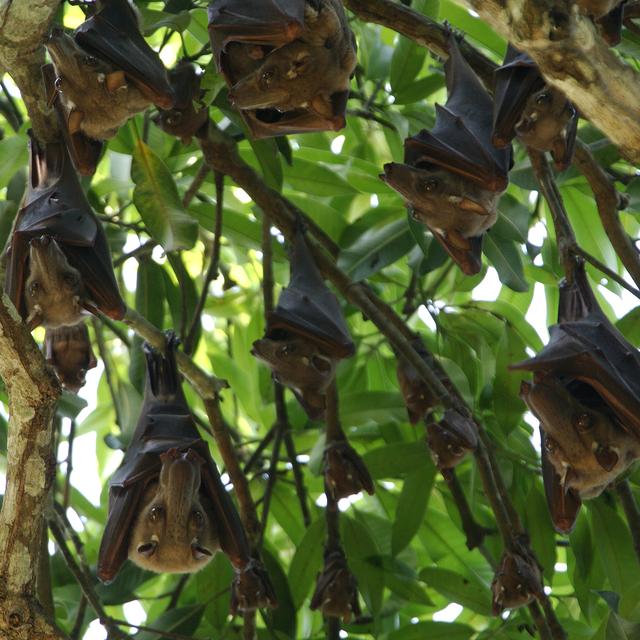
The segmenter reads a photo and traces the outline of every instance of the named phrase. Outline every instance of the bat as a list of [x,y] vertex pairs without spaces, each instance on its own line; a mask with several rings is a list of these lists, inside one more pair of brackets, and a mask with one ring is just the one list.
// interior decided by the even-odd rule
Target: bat
[[200,103],[200,77],[196,72],[194,65],[187,60],[181,60],[175,68],[169,71],[169,80],[175,100],[174,108],[167,110],[162,110],[153,118],[155,123],[167,133],[179,137],[184,144],[188,144],[193,136],[203,136],[206,132],[206,128],[209,118],[208,109]]
[[30,328],[42,325],[50,329],[78,324],[85,314],[99,311],[116,320],[123,319],[126,308],[116,283],[105,233],[90,206],[82,189],[63,143],[41,144],[31,134],[30,145],[30,168],[26,194],[16,218],[7,250],[7,270],[5,280],[5,290]]
[[324,471],[326,487],[336,501],[358,493],[364,490],[371,496],[375,491],[374,483],[366,466],[362,459],[345,439],[330,442],[326,447],[324,453]]
[[109,510],[98,558],[98,577],[103,581],[112,581],[127,558],[143,568],[157,572],[185,573],[197,571],[206,565],[218,549],[222,549],[239,573],[252,563],[247,539],[237,513],[223,485],[206,443],[200,436],[185,399],[175,361],[176,336],[169,331],[164,354],[144,343],[143,347],[147,364],[147,374],[143,404],[136,428],[121,465],[109,482]]
[[[73,158],[82,175],[93,175],[100,154],[103,141],[114,136],[122,124],[135,114],[145,109],[152,103],[162,109],[172,109],[174,98],[164,67],[157,54],[149,46],[140,33],[137,15],[127,0],[102,0],[98,12],[84,22],[70,36],[60,28],[54,28],[46,44],[56,72],[46,71],[45,80],[50,103],[54,104]],[[55,77],[52,85],[51,75]]]
[[503,65],[495,71],[495,96],[492,141],[495,146],[502,148],[509,144],[516,135],[524,145],[542,151],[550,151],[558,170],[565,170],[571,162],[573,155],[579,118],[576,110],[561,92],[546,83],[532,59],[509,44]]
[[542,578],[539,567],[535,559],[510,551],[505,551],[491,584],[493,615],[499,615],[506,609],[511,609],[520,607],[530,603],[537,597],[543,594]]
[[440,422],[428,422],[427,427],[427,442],[435,464],[440,471],[453,468],[459,464],[469,452],[475,451],[478,445],[478,440],[476,428],[472,422],[454,410],[447,410]]
[[326,390],[335,376],[336,367],[339,360],[353,355],[355,350],[337,298],[325,285],[306,244],[302,230],[298,227],[293,241],[290,260],[291,274],[289,285],[281,292],[276,308],[268,317],[265,336],[253,343],[251,353],[271,367],[276,381],[291,389],[310,419],[319,420],[324,416]]
[[209,6],[209,30],[212,48],[218,67],[229,87],[229,98],[239,110],[253,137],[258,138],[311,131],[338,130],[345,126],[345,115],[350,81],[356,66],[356,40],[348,26],[342,3],[337,0],[272,0],[261,3],[247,3],[240,0],[221,0]]
[[547,457],[560,477],[561,487],[575,491],[582,499],[595,498],[632,463],[640,457],[640,439],[622,428],[608,409],[585,383],[578,383],[599,402],[599,408],[585,404],[571,387],[554,377],[548,376],[532,384],[523,383],[522,396],[529,407],[544,426],[545,438],[541,443]]
[[[422,419],[427,417],[432,410],[438,405],[438,399],[433,394],[422,378],[410,363],[401,356],[397,356],[397,365],[396,372],[399,385],[407,410],[410,423],[415,425]],[[416,337],[412,342],[413,349],[429,364],[432,357],[426,350],[420,338]]]
[[446,105],[436,105],[436,123],[431,131],[423,130],[404,141],[404,163],[386,163],[380,178],[401,194],[409,204],[412,216],[427,226],[464,273],[470,275],[477,273],[481,270],[481,251],[483,234],[496,222],[498,200],[508,183],[508,172],[511,166],[511,146],[499,150],[491,144],[493,101],[473,71],[461,55],[454,35],[450,32],[448,37],[449,57],[444,65],[448,95]]
[[344,552],[340,549],[329,552],[325,551],[324,566],[322,573],[318,577],[315,590],[310,603],[310,610],[321,609],[324,616],[342,618],[347,625],[351,620],[352,615],[357,619],[362,615],[358,600],[357,580],[349,570]]
[[582,500],[596,496],[640,456],[640,430],[638,376],[640,372],[640,354],[610,323],[600,308],[588,283],[583,264],[576,264],[573,283],[561,283],[558,323],[550,328],[550,341],[537,356],[510,367],[534,371],[534,384],[523,383],[521,395],[541,424],[543,478],[546,495],[554,525],[559,532],[568,533],[573,528]]
[[44,348],[46,360],[54,369],[64,388],[75,393],[85,384],[85,377],[88,370],[96,366],[97,362],[91,346],[88,330],[83,321],[74,326],[63,326],[56,329],[49,329],[45,330]]

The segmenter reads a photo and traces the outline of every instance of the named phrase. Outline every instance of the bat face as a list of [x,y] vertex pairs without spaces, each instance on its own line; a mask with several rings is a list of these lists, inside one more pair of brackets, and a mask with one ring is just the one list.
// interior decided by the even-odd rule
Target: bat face
[[91,347],[88,331],[83,321],[78,324],[70,327],[63,326],[57,329],[47,329],[45,333],[45,355],[48,364],[52,365],[64,388],[75,393],[85,384],[85,375],[88,370],[95,367],[97,363]]
[[345,126],[345,116],[350,80],[356,65],[356,49],[355,38],[349,28],[342,4],[333,0],[287,0],[283,2],[249,3],[239,0],[220,0],[209,7],[209,33],[218,68],[224,75],[230,90],[229,97],[241,113],[253,136],[257,138],[310,131],[337,130]]
[[355,450],[344,440],[340,440],[329,443],[324,451],[324,466],[325,484],[335,501],[358,493],[364,490],[372,496],[375,490],[373,481],[365,464]]
[[114,136],[120,127],[133,115],[148,107],[150,102],[133,83],[128,82],[123,72],[108,62],[88,53],[78,45],[74,39],[61,30],[54,30],[46,46],[53,60],[57,76],[56,87],[60,99],[68,114],[67,125],[71,134],[81,131],[90,138],[97,140],[104,140]]
[[413,207],[414,213],[413,217],[429,227],[442,233],[450,233],[466,238],[479,235],[494,224],[497,218],[497,203],[500,196],[448,171],[436,168],[429,170],[396,163],[386,163],[384,167],[385,173],[381,176],[384,181],[401,194]]
[[539,568],[533,559],[526,559],[519,554],[506,551],[503,556],[491,585],[493,596],[493,615],[499,615],[506,609],[518,608],[531,602],[536,596],[542,592],[542,580]]
[[526,145],[543,151],[551,149],[556,138],[563,135],[565,128],[575,111],[563,93],[547,85],[541,90],[531,95],[528,99],[522,115],[515,128],[517,135]]
[[434,462],[440,470],[454,468],[465,458],[467,454],[475,450],[478,444],[477,435],[473,424],[456,412],[449,409],[440,422],[431,422],[427,424],[427,441]]
[[157,482],[152,482],[145,492],[133,528],[129,549],[129,559],[139,566],[158,573],[171,572],[185,573],[198,571],[208,563],[219,546],[218,538],[205,497],[200,493],[202,460],[192,449],[182,454],[176,449],[171,449],[160,455],[162,465]]
[[83,312],[81,300],[84,296],[84,289],[81,274],[69,264],[68,260],[56,241],[49,236],[44,235],[30,240],[29,261],[29,273],[25,285],[25,302],[28,315],[27,323],[34,327],[40,325],[50,328],[75,325],[80,322]]
[[561,485],[567,490],[571,489],[584,499],[596,497],[640,456],[640,440],[620,427],[608,412],[598,410],[581,402],[561,383],[552,378],[548,377],[531,385],[523,383],[522,392],[523,398],[544,427],[545,438],[541,445],[545,450],[546,456],[560,478]]
[[294,391],[312,419],[316,419],[323,415],[325,406],[324,394],[334,377],[338,360],[330,356],[315,343],[307,339],[284,332],[283,339],[275,339],[266,337],[253,343],[251,353],[271,367],[274,379],[279,383],[290,388]]

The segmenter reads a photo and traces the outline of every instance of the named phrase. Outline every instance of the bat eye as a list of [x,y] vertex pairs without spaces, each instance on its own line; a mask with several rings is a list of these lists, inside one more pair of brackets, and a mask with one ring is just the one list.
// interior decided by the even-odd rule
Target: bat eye
[[272,70],[268,70],[263,73],[261,77],[262,83],[268,86],[268,85],[273,78],[274,76],[274,71]]
[[430,178],[423,181],[421,186],[424,191],[428,192],[432,192],[436,190],[439,184],[439,180],[435,178]]
[[291,344],[285,344],[280,350],[280,354],[284,356],[288,356],[296,352],[296,346]]
[[546,451],[552,454],[557,450],[557,444],[554,439],[548,436],[546,436],[544,444],[545,446]]
[[153,523],[157,523],[163,518],[164,514],[164,509],[159,506],[154,506],[150,511],[149,516],[149,520]]
[[207,549],[199,545],[194,543],[191,548],[192,548],[192,555],[195,560],[201,560],[212,556],[212,553]]
[[150,542],[139,545],[137,549],[138,553],[147,557],[151,556],[155,553],[157,546],[157,542]]
[[420,220],[420,216],[418,212],[414,209],[413,209],[411,213],[411,217],[415,220],[418,221]]
[[84,57],[82,61],[84,65],[91,67],[93,67],[97,66],[98,62],[98,60],[93,56],[88,55]]
[[39,292],[41,289],[39,282],[32,282],[29,286],[29,294],[32,296],[36,296]]
[[547,104],[551,101],[551,96],[550,94],[546,92],[542,92],[537,96],[535,100],[536,104],[540,105]]
[[54,85],[56,90],[60,91],[62,88],[62,84],[63,82],[62,77],[59,76],[55,78]]
[[580,413],[576,418],[576,426],[579,431],[586,431],[591,428],[592,423],[591,416],[587,413]]
[[63,281],[65,285],[71,288],[75,287],[77,285],[78,281],[78,277],[75,273],[69,272],[68,272],[63,275]]
[[331,369],[331,363],[328,359],[318,356],[313,356],[311,360],[313,367],[318,371],[322,373],[328,373]]
[[197,510],[195,510],[192,514],[192,518],[195,525],[198,529],[202,528],[204,524],[204,517],[201,511]]

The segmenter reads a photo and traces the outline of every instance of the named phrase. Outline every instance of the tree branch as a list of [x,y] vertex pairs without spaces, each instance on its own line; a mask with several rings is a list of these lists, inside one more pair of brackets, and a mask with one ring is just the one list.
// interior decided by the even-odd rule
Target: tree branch
[[579,13],[576,4],[554,0],[465,0],[464,4],[475,10],[485,22],[494,28],[496,32],[530,55],[546,79],[565,94],[576,106],[582,115],[589,120],[619,147],[625,157],[633,163],[640,162],[640,76],[615,53],[599,35],[592,21]]

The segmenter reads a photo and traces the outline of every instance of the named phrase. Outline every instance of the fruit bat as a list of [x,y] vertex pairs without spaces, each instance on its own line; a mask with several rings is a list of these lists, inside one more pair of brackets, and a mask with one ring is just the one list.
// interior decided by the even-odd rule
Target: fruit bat
[[508,183],[508,172],[511,166],[511,148],[497,149],[491,143],[493,101],[475,74],[461,55],[454,34],[449,33],[449,57],[444,65],[448,95],[446,105],[436,105],[436,123],[431,131],[424,130],[405,140],[404,163],[389,163],[384,165],[384,173],[380,177],[408,201],[413,217],[426,225],[465,274],[471,275],[480,272],[482,236],[496,221],[498,200]]
[[252,562],[247,541],[237,513],[222,483],[206,442],[200,437],[184,397],[175,360],[177,341],[174,334],[168,333],[165,353],[160,353],[145,343],[143,347],[147,363],[147,375],[143,405],[135,431],[122,463],[109,483],[109,510],[98,558],[98,577],[103,581],[112,581],[127,557],[141,567],[157,572],[194,572],[205,566],[220,547],[229,558],[237,572]]
[[206,132],[206,125],[209,119],[208,109],[200,103],[200,77],[196,72],[194,65],[187,60],[181,60],[175,68],[169,71],[169,80],[175,99],[175,106],[169,110],[160,110],[158,115],[154,117],[154,122],[168,134],[179,137],[184,144],[188,144],[193,136],[202,135]]
[[573,284],[561,283],[558,323],[550,328],[550,341],[537,356],[510,367],[534,371],[534,385],[523,385],[523,398],[540,419],[543,434],[543,480],[552,518],[557,531],[568,532],[572,528],[580,506],[581,499],[596,496],[640,455],[640,354],[609,321],[601,310],[587,281],[584,264],[576,264]]
[[339,360],[353,355],[355,350],[337,298],[325,285],[306,244],[302,230],[298,228],[293,241],[290,260],[291,276],[289,285],[281,293],[275,310],[268,316],[265,337],[254,342],[251,353],[268,364],[272,369],[275,380],[291,389],[309,417],[314,420],[322,419],[325,411],[325,392],[335,376],[336,367]]
[[55,67],[55,80],[52,88],[50,71],[45,74],[49,101],[55,105],[74,161],[82,175],[93,175],[100,154],[103,140],[113,137],[121,126],[133,115],[145,109],[152,103],[162,109],[172,109],[174,97],[163,65],[157,53],[152,50],[141,35],[136,14],[127,0],[101,0],[99,10],[84,22],[70,36],[59,28],[54,29],[46,45]]
[[315,590],[310,603],[310,610],[320,609],[324,616],[342,618],[347,625],[351,620],[352,615],[357,619],[362,614],[358,600],[357,580],[348,568],[347,561],[342,549],[337,549],[329,552],[325,551],[324,566],[322,573],[318,576]]
[[550,151],[558,170],[565,170],[571,162],[575,146],[578,118],[577,111],[561,92],[546,83],[532,59],[525,53],[520,52],[509,44],[503,65],[495,70],[495,97],[492,142],[499,148],[507,146],[516,134],[523,144],[540,151]]
[[56,329],[47,329],[45,333],[44,347],[46,360],[54,369],[64,388],[75,393],[85,384],[85,377],[88,370],[96,366],[97,362],[91,346],[88,330],[83,321],[73,326],[63,326]]
[[344,127],[350,80],[356,65],[356,40],[348,26],[342,3],[337,0],[272,0],[260,3],[248,3],[241,0],[216,0],[209,6],[209,30],[212,47],[219,71],[223,74],[230,89],[229,98],[240,111],[253,137],[258,138],[310,131],[337,130]]
[[327,444],[324,453],[324,467],[325,485],[335,501],[358,493],[365,490],[369,495],[373,495],[375,491],[374,483],[364,462],[355,450],[350,445],[345,439],[333,441]]
[[469,452],[475,451],[478,445],[478,439],[475,425],[455,410],[447,410],[440,422],[431,422],[427,424],[427,443],[430,449],[434,462],[440,471],[453,468],[459,464]]
[[491,584],[492,595],[492,607],[494,615],[499,615],[506,609],[518,608],[532,602],[534,598],[544,594],[540,569],[535,559],[512,551],[505,551]]
[[[438,404],[437,398],[412,365],[403,357],[398,355],[396,372],[400,390],[406,406],[409,419],[411,424],[416,424],[430,413]],[[420,338],[416,337],[412,342],[413,349],[428,363],[433,358],[426,350]]]
[[105,233],[87,201],[63,143],[41,144],[31,135],[30,146],[30,166],[27,190],[17,216],[7,250],[7,266],[5,290],[31,329],[39,325],[51,328],[76,325],[85,313],[99,311],[114,319],[122,319],[127,308],[120,295],[114,274]]

